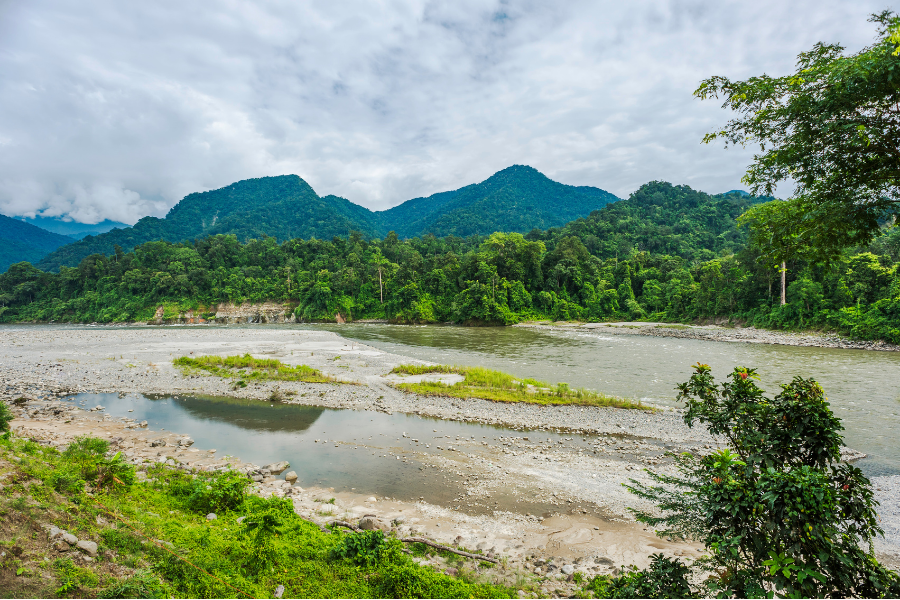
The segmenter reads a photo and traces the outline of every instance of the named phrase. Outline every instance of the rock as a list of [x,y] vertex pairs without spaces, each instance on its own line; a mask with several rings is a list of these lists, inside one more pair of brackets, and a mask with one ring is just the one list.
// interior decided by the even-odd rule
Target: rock
[[206,515],[206,519],[209,521],[217,519],[217,515],[214,513],[210,513]]
[[290,463],[286,461],[280,461],[265,466],[264,469],[268,469],[272,473],[277,475],[285,471],[289,466],[290,468]]
[[193,440],[189,437],[185,437],[178,440],[178,444],[179,446],[188,447],[194,444],[194,440]]
[[264,476],[262,475],[255,475],[251,476],[252,481],[257,482],[263,482],[264,478]]
[[371,496],[366,499],[366,502],[375,502],[377,501],[376,497],[372,496]]
[[275,598],[281,598],[286,588],[282,585],[278,585],[274,593]]
[[289,471],[285,476],[285,480],[292,483],[296,481],[298,478],[298,476],[295,471]]
[[51,524],[48,528],[48,534],[51,541],[61,534],[63,530]]
[[58,540],[53,544],[53,548],[59,552],[65,552],[69,551],[71,546],[62,540]]
[[368,531],[380,530],[384,531],[388,528],[383,523],[373,515],[366,515],[360,519],[358,526],[360,529]]
[[273,475],[268,475],[263,477],[263,483],[269,483],[275,481],[276,481],[277,478]]
[[456,577],[458,574],[458,569],[452,567],[445,569],[445,573],[450,576]]
[[151,447],[155,447],[164,446],[166,445],[166,441],[163,439],[157,439],[150,442]]
[[241,516],[235,521],[239,524],[243,523],[243,522],[246,518],[246,516]]
[[76,547],[92,557],[96,556],[97,554],[98,547],[96,543],[88,540],[81,540],[77,542]]
[[561,571],[566,575],[571,575],[575,572],[575,568],[574,565],[569,564],[562,566]]
[[70,533],[65,531],[60,534],[59,538],[66,543],[70,545],[77,545],[79,541],[77,537]]

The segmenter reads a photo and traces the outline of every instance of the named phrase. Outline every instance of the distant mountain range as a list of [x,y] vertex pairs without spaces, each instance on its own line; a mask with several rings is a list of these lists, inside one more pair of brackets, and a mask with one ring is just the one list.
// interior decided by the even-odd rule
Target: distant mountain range
[[11,264],[24,261],[35,263],[51,252],[62,246],[72,243],[72,238],[49,231],[19,220],[0,215],[0,272],[4,272]]
[[95,235],[109,231],[115,228],[126,228],[131,227],[127,224],[110,220],[104,220],[95,224],[87,224],[74,221],[66,221],[58,218],[38,216],[36,217],[22,217],[20,220],[54,233],[60,234],[77,240],[90,235]]
[[[145,217],[129,228],[115,229],[65,245],[57,244],[35,265],[44,270],[56,270],[61,266],[75,266],[84,258],[94,253],[113,254],[117,245],[127,251],[142,243],[158,240],[178,242],[219,234],[234,234],[241,240],[270,236],[283,240],[295,238],[328,239],[358,231],[367,236],[383,236],[393,230],[402,238],[432,234],[439,236],[487,235],[496,231],[521,232],[560,226],[620,199],[599,188],[570,186],[553,181],[532,167],[516,165],[503,170],[480,183],[422,198],[412,199],[386,211],[374,212],[334,195],[321,197],[302,179],[294,174],[240,181],[220,189],[188,195],[172,208],[165,218]],[[35,261],[33,253],[18,260]]]

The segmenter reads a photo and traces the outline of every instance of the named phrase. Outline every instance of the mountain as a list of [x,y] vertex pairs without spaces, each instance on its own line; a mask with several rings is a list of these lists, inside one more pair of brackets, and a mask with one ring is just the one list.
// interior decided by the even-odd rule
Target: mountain
[[84,258],[94,253],[113,254],[117,245],[127,251],[142,243],[157,240],[178,242],[219,234],[234,234],[241,240],[271,236],[283,241],[294,238],[328,239],[358,231],[368,237],[383,236],[392,230],[404,238],[427,234],[467,236],[475,234],[486,235],[495,231],[526,232],[532,229],[560,226],[573,219],[584,216],[618,198],[598,188],[568,186],[551,180],[531,167],[513,166],[497,173],[483,182],[424,198],[415,198],[387,211],[374,212],[338,196],[320,196],[296,174],[239,181],[221,189],[187,195],[162,219],[146,216],[132,227],[88,237],[58,249],[35,265],[44,270],[56,270],[62,265],[75,266]]
[[88,224],[71,221],[67,221],[57,218],[38,216],[36,217],[22,217],[21,220],[51,232],[60,234],[77,240],[89,235],[94,235],[106,232],[116,228],[129,228],[127,224],[110,220],[105,220],[95,224]]
[[574,219],[585,216],[607,204],[619,200],[616,196],[599,188],[569,186],[551,180],[532,167],[514,165],[495,174],[486,180],[454,191],[436,194],[427,198],[416,198],[381,213],[383,228],[396,231],[400,237],[412,237],[429,233],[439,237],[450,235],[464,237],[475,234],[484,235],[497,231],[512,232],[527,232],[534,228],[543,229],[562,225]]
[[72,242],[71,238],[44,230],[38,227],[0,214],[0,272],[4,271],[12,264],[23,261],[36,262],[49,253],[58,248]]
[[561,228],[529,234],[528,238],[544,240],[550,248],[559,240],[572,236],[578,237],[592,254],[602,259],[627,257],[633,249],[663,255],[679,256],[689,260],[709,260],[723,254],[735,253],[748,244],[748,230],[736,226],[736,219],[754,204],[772,200],[768,197],[755,197],[740,191],[733,191],[723,194],[713,195],[682,185],[653,181],[643,185],[625,200],[608,205],[586,217],[574,220]]

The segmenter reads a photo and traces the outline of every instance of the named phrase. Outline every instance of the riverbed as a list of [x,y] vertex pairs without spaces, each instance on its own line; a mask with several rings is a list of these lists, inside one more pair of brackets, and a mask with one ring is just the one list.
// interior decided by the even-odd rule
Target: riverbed
[[[578,552],[619,556],[608,546],[598,547],[610,527],[624,527],[637,500],[620,486],[630,478],[645,479],[642,469],[667,470],[666,450],[706,452],[717,444],[702,428],[685,428],[674,398],[674,385],[690,376],[690,364],[708,362],[720,378],[736,364],[759,367],[762,385],[771,391],[791,373],[815,377],[824,385],[836,412],[846,420],[848,444],[871,455],[857,464],[872,476],[898,473],[897,445],[886,430],[897,424],[897,354],[828,349],[717,343],[691,339],[663,339],[632,335],[606,335],[601,331],[548,331],[376,325],[296,326],[160,327],[9,326],[0,328],[0,364],[6,385],[0,392],[4,397],[65,398],[78,406],[103,405],[106,417],[148,420],[150,429],[194,436],[197,448],[212,448],[258,464],[289,459],[306,487],[346,495],[371,493],[408,503],[422,502],[462,521],[477,518],[486,532],[504,515],[580,515],[577,530],[590,531]],[[478,365],[642,400],[664,408],[655,412],[591,407],[526,405],[415,396],[389,388],[384,377],[395,365],[418,361]],[[229,381],[205,376],[185,376],[171,365],[172,358],[184,355],[248,353],[321,369],[349,384],[266,383],[234,389]],[[549,532],[535,531],[535,541],[520,552],[548,551]],[[642,529],[616,530],[620,539],[646,547]],[[160,459],[159,451],[146,447],[135,460]],[[885,552],[895,552],[900,546],[894,539]],[[31,431],[40,431],[44,423],[28,423]],[[640,564],[646,557],[635,556],[627,560]]]

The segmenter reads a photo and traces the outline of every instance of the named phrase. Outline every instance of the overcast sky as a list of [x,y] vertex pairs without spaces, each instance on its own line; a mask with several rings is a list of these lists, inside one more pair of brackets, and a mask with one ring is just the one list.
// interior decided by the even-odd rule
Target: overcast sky
[[840,42],[853,52],[873,41],[876,28],[866,20],[870,13],[894,7],[883,0],[625,1],[508,2],[486,1],[239,1],[0,0],[0,212],[9,215],[67,216],[89,224],[106,218],[131,223],[145,215],[163,216],[182,196],[252,177],[296,173],[321,195],[335,194],[378,211],[406,200],[478,182],[510,164],[528,164],[563,184],[599,186],[623,198],[649,180],[666,180],[714,193],[738,188],[752,151],[701,145],[701,137],[729,117],[716,102],[693,99],[692,92],[702,79],[715,74],[736,78],[790,72],[797,54],[819,41]]

